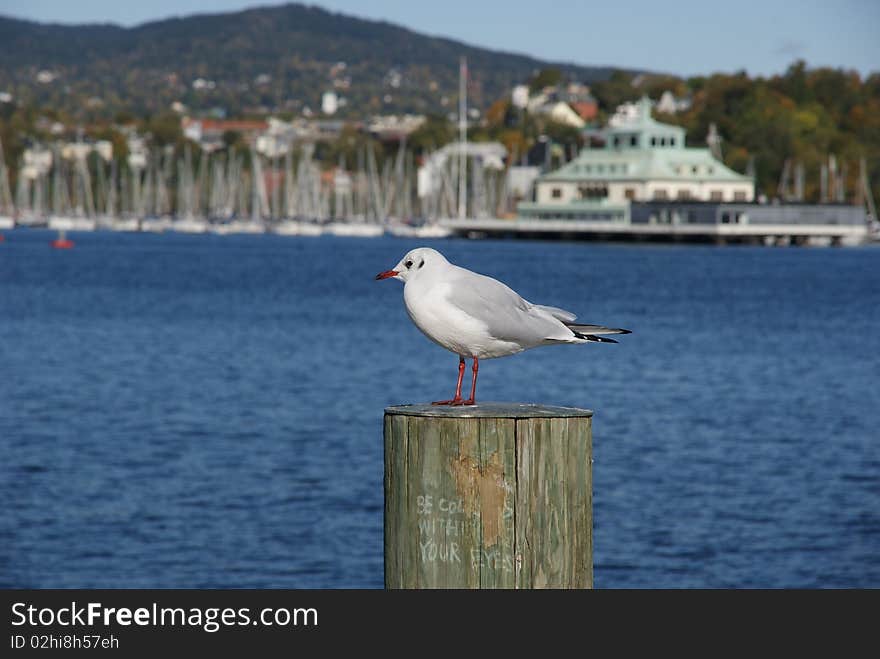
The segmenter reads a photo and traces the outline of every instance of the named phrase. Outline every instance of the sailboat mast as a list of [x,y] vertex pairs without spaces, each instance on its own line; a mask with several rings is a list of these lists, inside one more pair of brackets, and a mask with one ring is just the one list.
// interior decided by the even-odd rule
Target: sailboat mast
[[459,82],[459,166],[458,170],[459,178],[458,215],[459,219],[464,219],[467,211],[467,175],[466,171],[467,157],[467,128],[466,123],[467,101],[466,95],[467,91],[466,79],[467,75],[467,65],[465,57],[460,57]]
[[5,213],[11,216],[15,215],[14,203],[8,176],[8,169],[5,162],[2,141],[0,141],[0,214]]

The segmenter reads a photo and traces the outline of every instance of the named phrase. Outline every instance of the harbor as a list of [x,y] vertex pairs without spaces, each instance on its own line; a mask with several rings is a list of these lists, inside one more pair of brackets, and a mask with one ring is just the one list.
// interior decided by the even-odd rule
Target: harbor
[[[662,104],[645,97],[619,105],[603,127],[587,125],[577,115],[561,113],[581,135],[584,145],[567,153],[545,137],[537,143],[544,158],[540,166],[517,163],[517,154],[498,141],[469,141],[466,59],[461,58],[457,139],[416,155],[407,143],[426,122],[424,116],[376,117],[356,128],[342,122],[273,120],[258,122],[180,119],[186,142],[179,148],[151,146],[145,137],[128,130],[125,160],[115,159],[111,142],[83,140],[27,148],[13,176],[0,141],[0,231],[20,227],[47,227],[59,232],[59,244],[71,247],[65,232],[120,231],[317,236],[378,237],[386,234],[406,238],[516,238],[558,240],[693,242],[777,246],[856,246],[880,240],[880,230],[865,158],[860,159],[855,180],[833,155],[820,164],[818,202],[806,201],[804,164],[786,159],[774,198],[759,192],[753,158],[745,174],[733,170],[723,161],[721,137],[712,123],[703,146],[693,146],[685,129],[653,117]],[[357,134],[361,144],[331,165],[316,156],[345,135],[351,145]],[[549,102],[553,112],[574,106]],[[534,101],[527,95],[517,101],[525,107]],[[236,150],[223,140],[240,140]]]
[[[810,203],[796,199],[757,199],[754,178],[731,171],[707,148],[685,148],[684,130],[652,120],[650,102],[645,98],[600,133],[599,145],[583,149],[572,160],[544,173],[505,162],[508,155],[502,144],[455,142],[426,156],[417,168],[401,140],[399,152],[380,169],[373,149],[360,152],[357,169],[347,170],[344,160],[327,172],[313,158],[314,144],[286,144],[282,157],[266,158],[252,148],[247,158],[204,150],[197,160],[188,146],[176,161],[171,151],[139,151],[122,171],[100,158],[85,159],[92,147],[81,143],[73,162],[47,150],[22,165],[14,198],[0,143],[0,231],[21,227],[45,227],[62,232],[85,232],[94,230],[234,234],[272,233],[288,236],[320,236],[376,237],[387,234],[407,238],[513,238],[561,240],[693,242],[779,246],[850,246],[870,243],[880,237],[875,208],[862,160],[858,189],[861,204],[847,203],[841,193],[834,202]],[[527,185],[514,194],[525,169]]]

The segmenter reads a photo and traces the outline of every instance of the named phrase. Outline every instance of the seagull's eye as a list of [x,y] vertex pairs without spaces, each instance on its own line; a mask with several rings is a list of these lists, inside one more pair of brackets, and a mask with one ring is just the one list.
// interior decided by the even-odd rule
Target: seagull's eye
[[408,269],[412,267],[413,263],[411,260],[409,260],[405,262],[405,265],[407,269]]
[[419,265],[419,268],[423,267],[425,263],[425,262],[426,261],[422,260]]

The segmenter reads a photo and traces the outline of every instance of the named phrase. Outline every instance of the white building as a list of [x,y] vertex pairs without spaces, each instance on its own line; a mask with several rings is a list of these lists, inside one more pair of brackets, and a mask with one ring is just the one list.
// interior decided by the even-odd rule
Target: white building
[[127,161],[130,168],[134,170],[143,170],[146,168],[149,156],[149,151],[145,137],[133,131],[127,135],[127,142],[128,156]]
[[681,127],[659,123],[651,117],[651,101],[644,97],[636,106],[634,114],[627,106],[617,113],[618,120],[604,131],[605,147],[596,149],[583,149],[575,159],[561,168],[538,178],[535,202],[519,204],[519,214],[529,217],[626,220],[629,216],[629,205],[634,202],[676,201],[685,202],[752,202],[754,197],[754,184],[752,178],[736,173],[711,155],[710,149],[685,147],[685,130]]
[[40,146],[34,146],[24,150],[22,158],[21,176],[27,179],[33,180],[48,173],[52,167],[53,161],[53,154],[50,149]]
[[269,158],[281,157],[292,151],[294,145],[297,140],[307,138],[308,134],[302,120],[291,122],[286,122],[273,117],[267,119],[268,128],[255,138],[254,146],[257,152]]
[[631,123],[639,120],[641,113],[640,104],[633,102],[625,102],[617,107],[614,114],[608,121],[609,127],[615,127]]
[[322,111],[325,115],[331,115],[335,114],[338,108],[338,98],[336,93],[332,91],[328,91],[323,94],[321,103]]
[[367,125],[367,131],[381,140],[390,139],[399,139],[404,136],[411,134],[425,123],[426,119],[425,115],[414,115],[407,114],[403,115],[379,115],[371,117]]
[[540,108],[539,112],[550,118],[554,122],[579,129],[585,127],[585,122],[571,107],[568,103],[562,102],[554,102],[546,105]]
[[674,114],[688,110],[691,105],[690,101],[684,98],[680,99],[675,97],[670,90],[663,92],[655,107],[658,112],[669,114]]
[[511,95],[511,102],[513,106],[522,109],[526,108],[529,103],[529,89],[528,85],[517,85],[513,87]]
[[507,151],[503,144],[496,142],[452,142],[432,153],[418,170],[417,175],[417,193],[420,199],[436,193],[443,187],[444,179],[448,179],[448,164],[451,158],[459,158],[463,154],[470,160],[476,160],[482,168],[500,170],[504,169],[504,160],[507,155]]
[[112,143],[108,140],[99,140],[92,142],[69,142],[61,145],[61,157],[66,160],[85,160],[92,151],[96,152],[106,163],[112,159],[113,151]]

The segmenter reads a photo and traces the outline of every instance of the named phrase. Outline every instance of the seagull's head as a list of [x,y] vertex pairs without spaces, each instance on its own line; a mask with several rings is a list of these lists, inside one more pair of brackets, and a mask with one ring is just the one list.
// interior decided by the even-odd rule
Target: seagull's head
[[446,258],[439,252],[430,248],[422,247],[409,251],[392,270],[384,271],[375,276],[377,280],[392,278],[406,282],[426,273],[448,264]]

